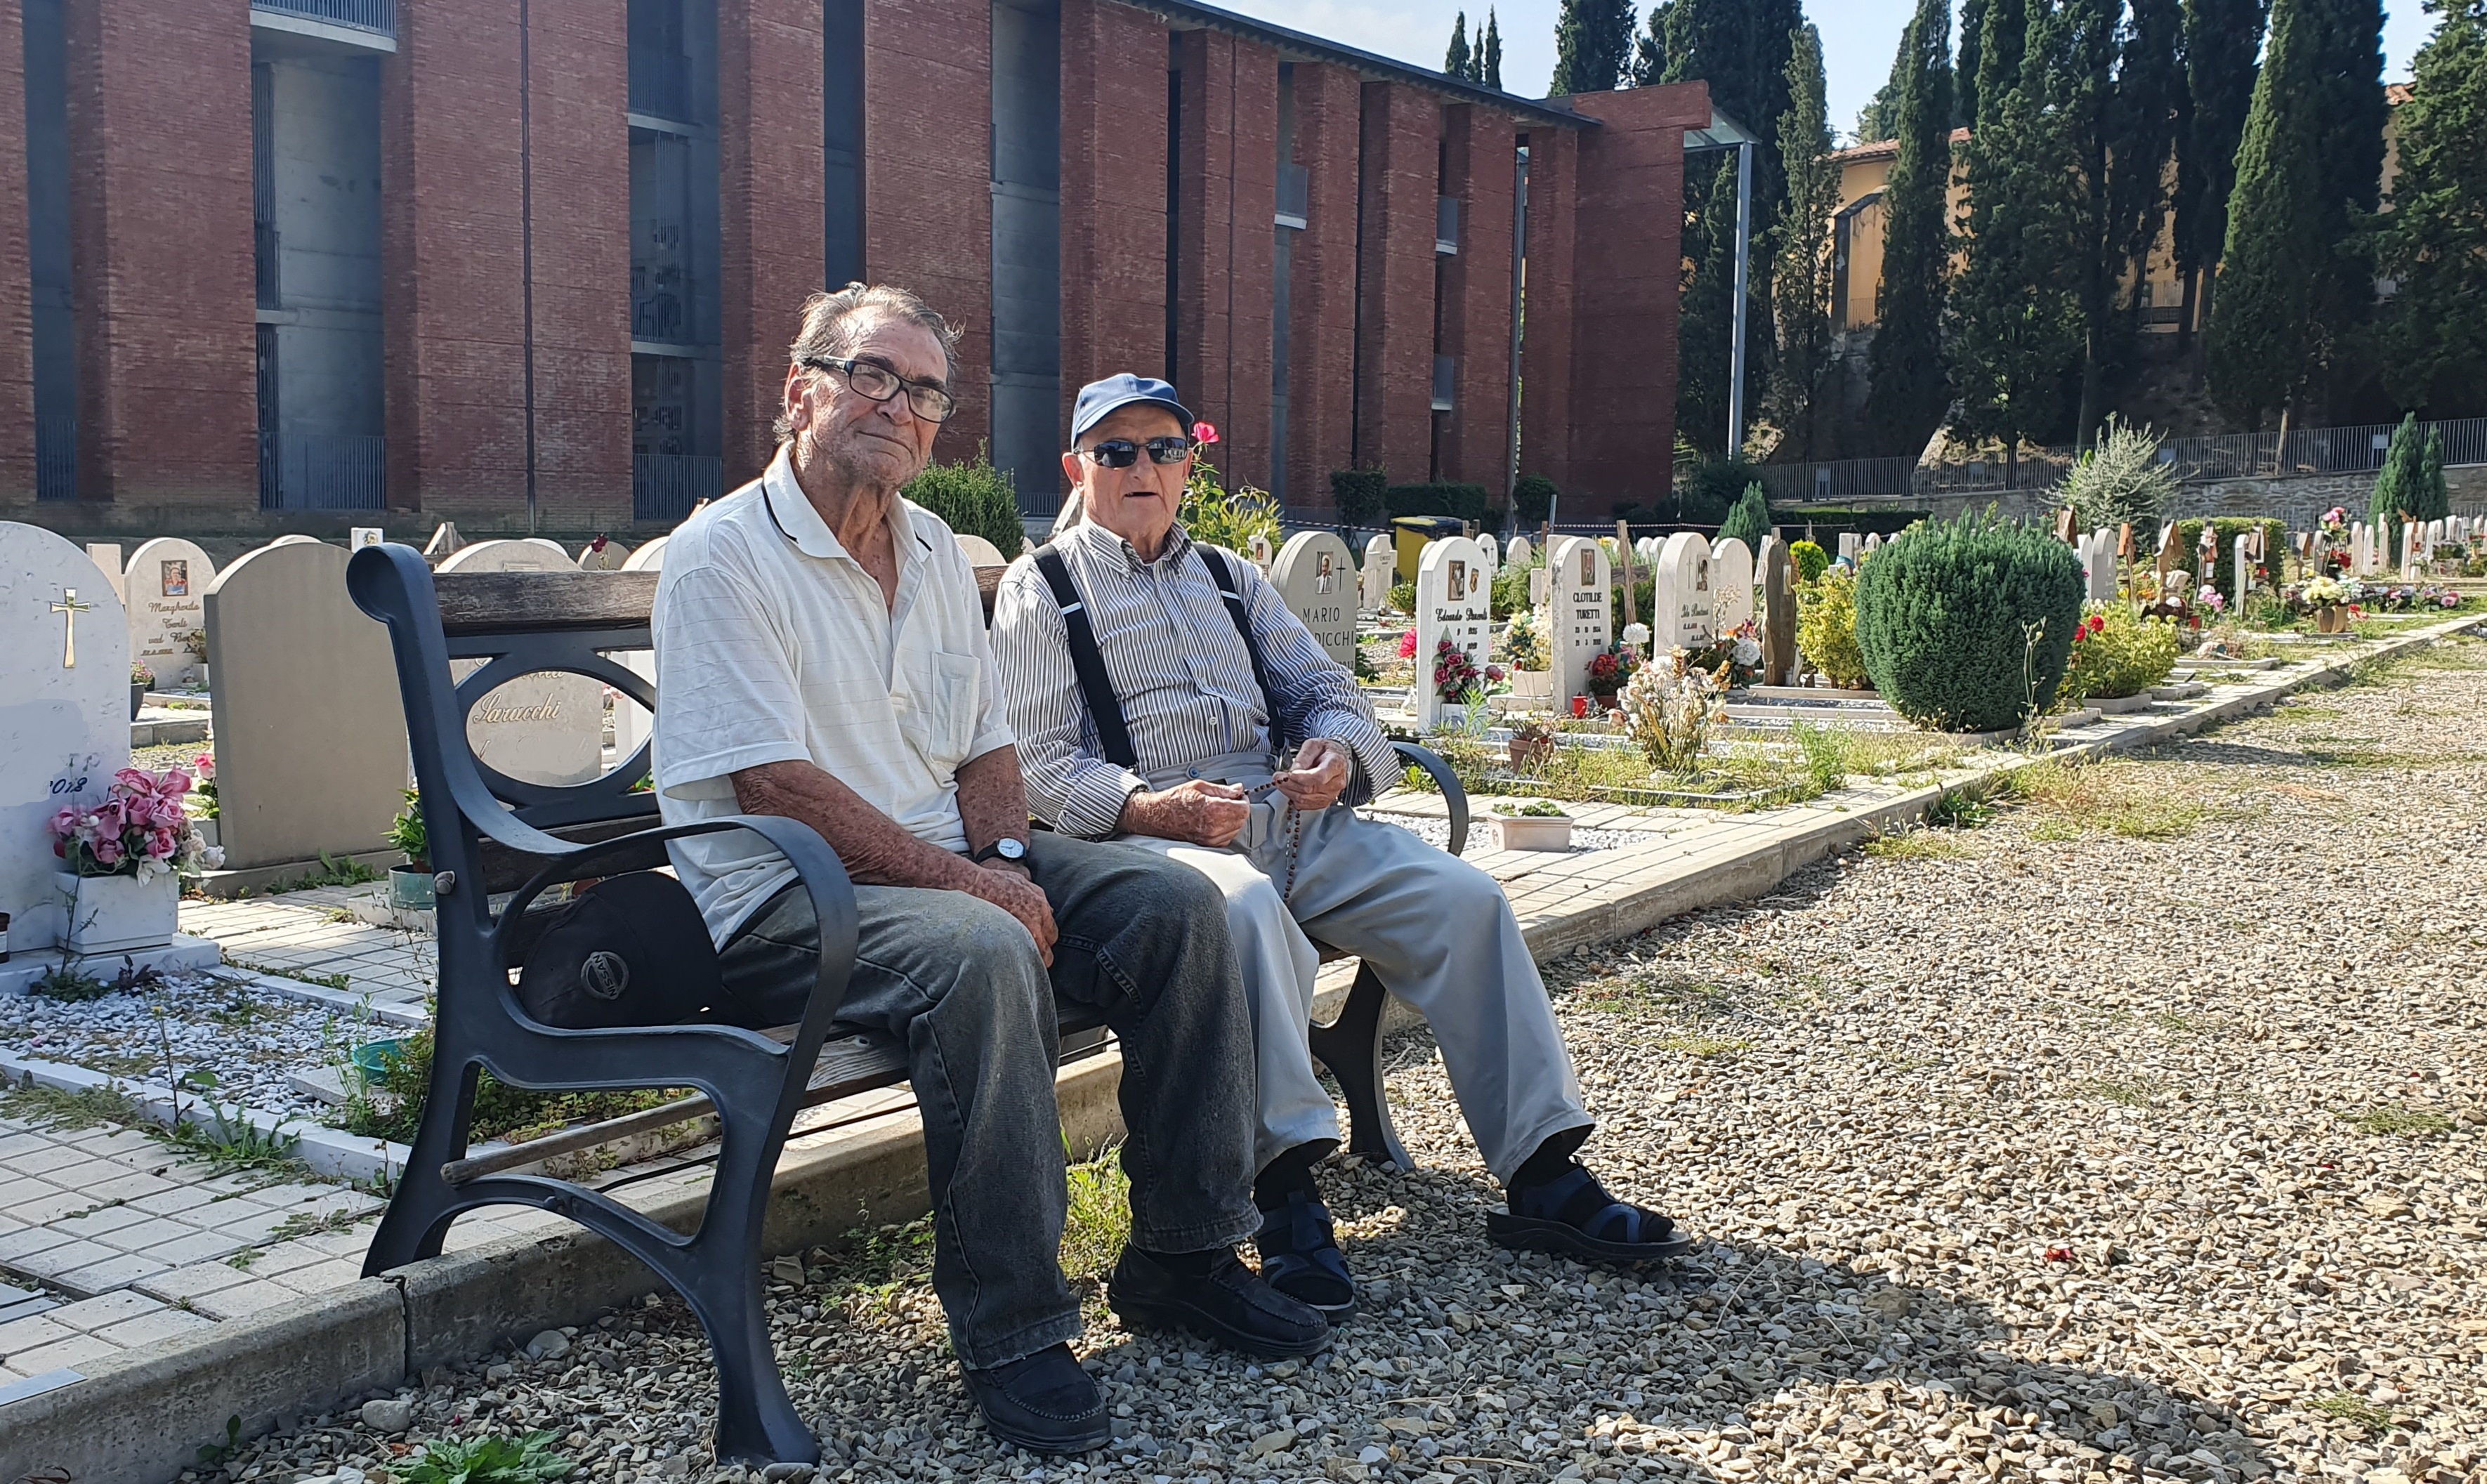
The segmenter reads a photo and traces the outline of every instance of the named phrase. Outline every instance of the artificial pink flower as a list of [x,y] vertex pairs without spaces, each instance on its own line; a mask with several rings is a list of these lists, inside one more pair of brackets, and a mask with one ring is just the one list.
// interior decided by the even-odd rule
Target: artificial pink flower
[[212,754],[201,754],[194,761],[195,773],[198,778],[209,779],[213,777],[215,770]]
[[98,864],[108,867],[118,864],[125,853],[118,836],[103,836],[94,840],[89,849]]
[[1403,633],[1399,646],[1398,655],[1403,660],[1414,658],[1417,645],[1416,633],[1411,630]]

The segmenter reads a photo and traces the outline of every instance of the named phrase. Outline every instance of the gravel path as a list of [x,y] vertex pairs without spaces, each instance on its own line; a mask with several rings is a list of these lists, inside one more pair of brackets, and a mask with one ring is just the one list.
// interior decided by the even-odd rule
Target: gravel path
[[[2032,782],[2040,800],[1998,810],[1981,828],[1896,837],[1795,877],[1765,902],[1705,913],[1558,966],[1551,975],[1600,1132],[1588,1155],[1615,1188],[1677,1213],[1707,1240],[1685,1272],[1643,1279],[1498,1254],[1481,1237],[1495,1192],[1475,1162],[1426,1039],[1400,1045],[1393,1101],[1423,1168],[1406,1177],[1332,1167],[1323,1175],[1367,1289],[1367,1311],[1319,1363],[1265,1369],[1116,1329],[1098,1306],[1085,1344],[1120,1419],[1115,1447],[1042,1477],[1832,1480],[2363,1479],[2368,1484],[2487,1480],[2487,990],[2477,981],[2487,912],[2477,798],[2487,787],[2487,642],[2464,641],[2353,689],[2312,697],[2145,759]],[[1041,1476],[1029,1458],[997,1455],[966,1411],[914,1248],[779,1264],[774,1332],[796,1397],[832,1446],[838,1479]],[[557,1358],[503,1358],[415,1396],[414,1440],[476,1426],[552,1429],[591,1479],[701,1470],[710,1372],[678,1303],[655,1302],[572,1336]],[[270,1479],[381,1463],[384,1444],[351,1420],[242,1451]]]

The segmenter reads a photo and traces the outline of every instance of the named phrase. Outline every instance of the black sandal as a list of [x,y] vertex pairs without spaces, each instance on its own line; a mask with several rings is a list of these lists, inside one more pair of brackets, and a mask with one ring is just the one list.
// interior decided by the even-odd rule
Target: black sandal
[[1489,1240],[1505,1248],[1549,1251],[1586,1260],[1626,1264],[1653,1262],[1680,1256],[1691,1249],[1693,1240],[1666,1216],[1615,1199],[1578,1162],[1551,1182],[1510,1192],[1509,1214],[1488,1214]]
[[1272,1288],[1318,1311],[1333,1326],[1344,1323],[1356,1313],[1356,1288],[1336,1240],[1330,1216],[1318,1196],[1297,1190],[1289,1193],[1286,1206],[1265,1212],[1263,1224],[1255,1240],[1261,1258],[1261,1275]]

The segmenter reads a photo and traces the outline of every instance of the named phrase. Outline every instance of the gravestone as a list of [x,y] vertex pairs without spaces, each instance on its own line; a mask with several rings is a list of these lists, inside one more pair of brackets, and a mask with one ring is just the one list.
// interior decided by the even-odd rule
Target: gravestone
[[423,549],[422,554],[433,567],[465,545],[453,522],[445,521],[436,527],[433,534]]
[[[649,737],[652,729],[652,714],[634,701],[617,693],[611,706],[616,766],[622,766]],[[627,572],[660,571],[669,536],[658,535],[627,556],[621,570]],[[616,652],[611,658],[654,684],[657,677],[653,651]]]
[[2078,514],[2069,506],[2056,510],[2054,521],[2054,533],[2056,539],[2068,545],[2077,545],[2079,536]]
[[291,545],[309,544],[318,544],[317,538],[303,534],[296,533],[278,536],[269,545],[279,546]]
[[2250,541],[2246,535],[2238,535],[2232,541],[2232,561],[2231,589],[2228,595],[2232,613],[2240,610],[2245,597],[2253,587],[2254,561],[2250,548]]
[[1489,533],[1480,535],[1475,539],[1484,557],[1489,579],[1500,572],[1501,550],[1497,538]]
[[1764,685],[1790,685],[1796,673],[1798,611],[1795,591],[1795,574],[1788,546],[1774,534],[1765,539],[1761,557],[1762,638],[1764,660]]
[[1256,533],[1248,541],[1246,554],[1249,560],[1266,574],[1271,569],[1273,557],[1270,542],[1266,536]]
[[1542,564],[1529,570],[1528,584],[1528,600],[1531,608],[1542,609],[1548,606],[1551,591],[1548,568]]
[[204,659],[205,596],[216,574],[213,562],[197,544],[179,538],[157,538],[141,545],[132,554],[125,577],[131,659],[150,665],[161,686],[188,688],[196,686]]
[[972,533],[954,533],[954,542],[972,567],[1008,565],[999,548],[986,538]]
[[1287,604],[1333,661],[1353,672],[1356,641],[1353,570],[1350,550],[1342,540],[1328,531],[1307,530],[1289,538],[1272,566],[1271,579]]
[[1367,611],[1379,612],[1386,607],[1389,590],[1394,583],[1395,546],[1387,535],[1376,535],[1366,542],[1361,586],[1362,604]]
[[285,876],[315,868],[321,854],[384,857],[383,838],[401,806],[409,772],[404,714],[387,630],[354,606],[344,583],[349,552],[318,542],[280,542],[248,553],[219,573],[206,594],[205,615],[212,680],[212,717],[220,811],[219,831],[228,873],[281,866]]
[[1548,546],[1548,632],[1551,651],[1548,667],[1552,677],[1552,698],[1558,710],[1568,710],[1571,698],[1587,693],[1587,674],[1591,658],[1612,648],[1612,572],[1604,544],[1592,539],[1557,536]]
[[2179,569],[2182,564],[2182,554],[2177,550],[2176,529],[2172,524],[2163,528],[2154,565],[2157,573],[2164,577],[2168,573]]
[[2115,534],[2102,529],[2082,538],[2081,548],[2086,581],[2085,596],[2090,602],[2112,602],[2117,597],[2116,540]]
[[385,538],[383,528],[357,526],[349,529],[349,550],[352,551],[384,544]]
[[1663,654],[1674,648],[1700,649],[1712,643],[1718,633],[1712,555],[1708,541],[1698,533],[1679,532],[1667,538],[1657,563],[1652,629],[1653,654]]
[[1717,592],[1715,604],[1717,629],[1719,633],[1729,633],[1754,616],[1753,581],[1755,567],[1752,554],[1742,539],[1730,537],[1720,541],[1712,548],[1712,564]]
[[579,571],[609,572],[626,570],[626,565],[632,552],[632,547],[601,535],[579,553],[577,564]]
[[126,605],[126,570],[120,544],[91,543],[86,545],[85,551],[102,574],[108,586],[117,598]]
[[1416,584],[1416,653],[1414,657],[1413,706],[1420,731],[1439,727],[1446,704],[1438,694],[1431,676],[1439,643],[1446,639],[1467,654],[1470,662],[1481,672],[1487,662],[1491,639],[1490,588],[1484,577],[1481,550],[1467,537],[1452,537],[1427,544],[1421,555]]
[[1835,555],[1837,559],[1854,563],[1861,553],[1861,541],[1856,532],[1843,532],[1838,536]]
[[1871,533],[1865,537],[1860,549],[1860,556],[1875,553],[1885,545],[1885,539],[1881,533]]
[[1516,568],[1525,568],[1534,554],[1532,545],[1524,535],[1516,535],[1507,543],[1502,555],[1503,564]]
[[[467,714],[468,739],[482,762],[520,781],[556,785],[588,781],[602,772],[602,686],[586,676],[546,672],[517,677],[477,700]],[[460,549],[440,565],[440,574],[556,572],[575,571],[573,559],[535,540],[484,542]],[[461,680],[481,667],[482,661],[456,661],[451,666],[453,679]]]
[[0,910],[12,914],[9,941],[14,955],[51,947],[62,926],[53,876],[58,863],[45,823],[62,807],[100,805],[116,772],[128,765],[127,627],[119,602],[90,556],[54,533],[30,525],[0,521]]

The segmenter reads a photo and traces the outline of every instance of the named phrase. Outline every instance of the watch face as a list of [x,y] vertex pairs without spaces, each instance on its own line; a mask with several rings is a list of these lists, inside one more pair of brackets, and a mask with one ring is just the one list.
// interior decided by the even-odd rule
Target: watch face
[[1016,861],[1023,859],[1026,854],[1026,847],[1019,839],[1006,837],[996,842],[995,850],[999,856],[1005,860]]

